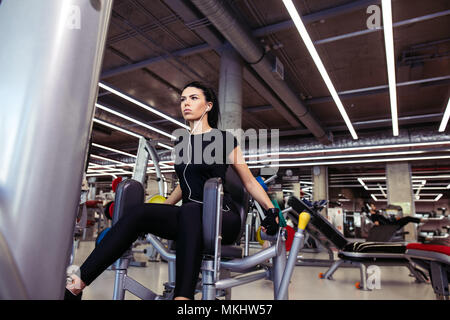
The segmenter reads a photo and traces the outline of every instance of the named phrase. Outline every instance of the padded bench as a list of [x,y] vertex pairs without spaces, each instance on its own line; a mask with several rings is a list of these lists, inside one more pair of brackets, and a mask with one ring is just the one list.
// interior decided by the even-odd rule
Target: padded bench
[[319,277],[332,280],[332,276],[337,269],[342,266],[352,266],[360,268],[361,280],[357,286],[364,290],[368,290],[366,279],[367,278],[366,271],[367,266],[371,265],[386,266],[406,266],[419,282],[426,282],[426,276],[421,270],[417,269],[405,255],[406,249],[406,244],[395,242],[350,242],[316,209],[309,206],[297,197],[291,196],[288,200],[288,205],[296,212],[300,213],[304,211],[311,215],[311,219],[306,230],[314,234],[320,234],[321,244],[325,247],[329,247],[330,243],[339,250],[338,255],[340,259],[333,263],[326,273]]
[[[235,243],[239,243],[243,232],[248,211],[249,195],[243,186],[238,175],[230,165],[224,182],[219,178],[211,178],[205,183],[204,190],[202,225],[203,246],[202,273],[201,282],[199,288],[202,292],[202,300],[213,300],[219,295],[231,299],[231,288],[237,286],[262,279],[267,279],[273,281],[274,299],[288,299],[288,288],[294,265],[290,268],[287,260],[283,230],[280,230],[275,236],[266,236],[266,240],[271,241],[271,246],[249,256],[243,257],[243,250],[240,246],[232,245],[222,245],[221,240],[222,218],[224,201],[225,196],[231,195],[226,204],[234,207],[239,212],[241,219],[241,232],[235,240]],[[142,299],[152,300],[167,299],[173,299],[173,289],[175,285],[175,268],[176,254],[161,243],[159,239],[151,234],[147,234],[147,239],[168,263],[169,282],[164,284],[165,289],[162,295],[158,295],[127,275],[127,271],[130,261],[129,249],[115,262],[116,272],[113,300],[123,300],[127,291]],[[144,202],[144,189],[140,182],[132,179],[128,179],[120,183],[116,192],[113,219],[113,225],[126,213],[131,212],[133,207]],[[296,234],[293,244],[297,244],[297,251],[292,257],[297,257],[298,250],[302,245],[302,234],[299,230]],[[272,258],[271,265],[265,262]],[[232,271],[238,275],[231,275]]]

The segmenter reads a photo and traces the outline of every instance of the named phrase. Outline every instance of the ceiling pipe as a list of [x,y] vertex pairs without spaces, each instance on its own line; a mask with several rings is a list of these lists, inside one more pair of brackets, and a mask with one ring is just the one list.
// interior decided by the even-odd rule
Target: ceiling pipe
[[[147,58],[147,59],[120,67],[104,71],[101,76],[102,79],[113,76],[147,67],[154,63],[167,59],[171,56],[180,57],[184,57],[212,50],[222,45],[221,43],[213,45],[209,42],[171,52],[170,54]],[[368,6],[370,2],[374,4],[379,3],[380,1],[356,1],[352,6],[346,5],[339,7],[327,9],[311,14],[302,16],[303,23],[308,24],[323,19],[333,17],[339,14],[343,14],[357,10]],[[294,22],[290,19],[252,30],[252,36],[259,38],[264,37],[279,32],[291,29],[295,27]],[[314,41],[314,45],[319,45],[370,33],[379,31],[383,29],[367,29],[359,31],[322,39]],[[450,10],[439,12],[406,20],[400,21],[393,24],[393,28],[437,18],[450,14]],[[120,39],[112,41],[114,37],[110,39],[109,45],[121,40],[125,40],[137,34],[132,30],[119,35]],[[151,31],[147,27],[143,27],[144,32]],[[170,3],[175,1],[169,0],[164,1]],[[203,29],[195,30],[198,33]],[[177,16],[183,13],[177,12]]]
[[[434,113],[432,114],[427,114],[411,116],[401,117],[399,119],[399,124],[403,125],[418,124],[422,124],[425,122],[429,123],[442,121],[443,113]],[[356,121],[352,123],[356,129],[366,129],[375,128],[379,129],[385,127],[389,127],[392,123],[392,119],[386,118],[387,119],[382,119],[362,121]],[[279,132],[280,137],[292,136],[301,135],[306,135],[310,133],[304,129],[298,130],[284,130]],[[327,131],[336,132],[342,131],[346,131],[349,129],[345,126],[331,126],[326,128]]]
[[[304,152],[311,151],[312,156],[319,156],[331,152],[330,150],[337,150],[332,152],[333,154],[356,154],[373,152],[392,151],[398,150],[407,151],[419,149],[429,152],[434,151],[438,151],[442,152],[442,148],[450,149],[450,133],[438,134],[434,131],[412,128],[407,130],[402,129],[397,137],[392,136],[390,132],[384,131],[377,133],[371,133],[366,136],[362,134],[358,140],[354,140],[350,137],[335,137],[333,143],[325,146],[317,143],[317,139],[311,138],[299,139],[297,138],[289,140],[280,141],[278,148],[274,148],[268,141],[267,147],[249,148],[247,146],[254,147],[248,143],[242,146],[244,156],[249,155],[262,154],[270,152]],[[161,160],[171,160],[170,154],[166,154],[161,157]],[[278,157],[287,157],[283,155]],[[296,157],[299,155],[292,155]]]
[[211,22],[232,45],[239,52],[242,57],[271,88],[293,113],[310,131],[322,144],[327,144],[331,143],[330,138],[308,109],[286,83],[274,77],[272,71],[272,63],[265,54],[265,50],[255,38],[251,35],[251,31],[237,20],[231,11],[221,2],[212,0],[192,0],[192,2]]
[[[260,78],[248,66],[244,65],[243,68],[243,77],[245,81],[269,103],[273,106],[276,111],[293,127],[302,127],[301,123],[290,111],[284,104]],[[198,15],[186,2],[179,0],[164,0],[164,3],[182,19],[185,25],[190,25],[192,21],[195,21],[199,19]],[[208,47],[216,52],[220,57],[224,43],[224,42],[222,37],[212,30],[208,28],[200,28],[193,31],[207,43]]]

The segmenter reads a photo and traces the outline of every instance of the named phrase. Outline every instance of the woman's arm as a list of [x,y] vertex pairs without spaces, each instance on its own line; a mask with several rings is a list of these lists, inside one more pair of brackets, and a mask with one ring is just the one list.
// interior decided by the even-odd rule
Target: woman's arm
[[179,183],[170,195],[165,201],[164,204],[167,204],[174,205],[179,202],[182,198],[182,192]]
[[265,191],[259,183],[255,178],[248,167],[243,157],[241,150],[238,145],[229,155],[228,157],[239,176],[244,185],[246,189],[255,200],[266,210],[275,207]]

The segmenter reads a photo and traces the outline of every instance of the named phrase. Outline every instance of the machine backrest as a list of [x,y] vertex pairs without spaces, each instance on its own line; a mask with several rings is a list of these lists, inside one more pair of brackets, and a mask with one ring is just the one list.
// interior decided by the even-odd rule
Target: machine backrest
[[231,165],[230,165],[227,170],[225,178],[224,187],[224,191],[230,194],[231,198],[236,209],[239,213],[241,218],[241,230],[236,241],[239,241],[243,234],[245,230],[245,226],[248,213],[250,196],[243,184],[239,176]]
[[141,183],[132,179],[128,179],[121,182],[118,186],[116,192],[114,204],[114,210],[113,217],[112,221],[113,225],[120,219],[122,214],[127,210],[125,209],[144,203],[145,193],[144,189]]
[[396,232],[400,229],[398,225],[380,225],[378,226],[374,225],[370,230],[367,238],[366,241],[377,242],[389,242],[394,236]]
[[288,205],[290,206],[299,214],[304,211],[308,212],[311,217],[307,229],[312,229],[322,235],[331,242],[332,242],[335,247],[339,249],[343,249],[348,242],[342,234],[342,233],[335,228],[325,217],[315,210],[308,207],[304,202],[297,198],[291,195],[288,200]]
[[[239,213],[241,218],[241,230],[236,241],[238,241],[242,236],[244,230],[248,212],[249,199],[249,195],[244,187],[240,178],[233,168],[230,165],[227,170],[225,178],[224,189],[231,197],[231,199],[235,208]],[[125,207],[132,207],[136,205],[144,203],[144,190],[141,183],[132,179],[128,179],[121,182],[118,187],[116,192],[113,219],[113,225],[121,218],[120,215],[123,214]]]

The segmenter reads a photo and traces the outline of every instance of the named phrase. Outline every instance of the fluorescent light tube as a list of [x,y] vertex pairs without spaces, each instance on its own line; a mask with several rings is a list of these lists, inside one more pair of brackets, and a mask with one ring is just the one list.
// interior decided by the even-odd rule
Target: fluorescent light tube
[[173,147],[169,146],[165,144],[161,143],[158,142],[157,145],[165,148],[171,150],[173,150]]
[[137,158],[137,156],[132,154],[128,153],[115,149],[109,147],[94,143],[92,143],[92,146],[100,148],[111,151],[128,156],[130,157]]
[[295,151],[290,151],[269,153],[249,155],[245,155],[244,158],[263,157],[273,156],[302,154],[323,153],[348,151],[349,152],[354,151],[367,150],[384,149],[388,148],[390,149],[395,148],[418,147],[423,146],[442,145],[446,145],[450,144],[450,141],[446,140],[447,141],[428,142],[420,143],[394,144],[389,145],[367,146],[363,146],[351,148],[343,148],[327,149],[317,150]]
[[249,166],[249,168],[277,167],[298,167],[305,166],[328,165],[350,164],[355,163],[366,163],[387,162],[404,161],[427,160],[442,159],[446,159],[450,158],[450,156],[432,156],[426,157],[413,157],[403,158],[381,159],[370,159],[356,160],[340,161],[318,162],[297,163],[291,164],[285,164],[267,165]]
[[119,161],[115,160],[100,156],[92,154],[90,154],[90,158],[91,157],[107,161],[115,163],[127,165],[126,163]]
[[387,198],[387,196],[385,192],[384,191],[383,187],[382,187],[379,183],[378,186],[382,193],[385,198]]
[[[449,179],[450,177],[450,175],[437,175],[433,176],[412,176],[412,179]],[[427,180],[423,180],[421,181],[425,181]]]
[[139,139],[139,138],[143,137],[140,135],[135,133],[117,126],[114,125],[106,122],[102,120],[97,119],[93,118],[95,119],[93,121],[105,126],[109,127],[127,134],[135,137]]
[[359,178],[357,179],[362,186],[367,190],[368,190],[368,188],[365,184],[361,178]]
[[393,135],[397,137],[399,133],[398,122],[398,117],[397,102],[395,66],[394,43],[393,35],[392,16],[392,11],[391,0],[382,0],[382,8],[384,37],[386,54],[387,68],[390,99],[391,115],[392,119]]
[[[289,161],[302,161],[315,160],[328,159],[351,158],[368,157],[387,156],[398,155],[417,154],[426,153],[426,151],[401,151],[399,152],[390,152],[380,153],[358,154],[343,155],[329,156],[310,157],[302,158],[276,158],[276,162]],[[262,160],[254,160],[247,162],[248,164],[267,163],[274,162],[274,159],[264,159]]]
[[182,123],[163,113],[137,100],[128,95],[116,90],[105,84],[100,82],[98,85],[102,88],[112,93],[117,95],[126,100],[151,112],[176,124],[177,125],[182,127],[188,130],[190,129],[190,127]]
[[439,132],[444,132],[446,128],[447,124],[449,120],[450,114],[450,99],[449,97],[444,115],[439,128]]
[[332,82],[322,62],[306,29],[301,19],[299,14],[291,0],[283,0],[283,2],[299,32],[301,37],[317,67],[340,112],[354,140],[359,138],[358,137],[354,129],[342,103]]
[[94,105],[98,108],[106,111],[122,118],[137,124],[148,129],[170,138],[173,140],[176,140],[176,137],[164,131],[158,129],[135,119],[113,110],[97,103]]
[[[86,174],[86,177],[90,177],[103,176],[111,176],[116,177],[116,175],[111,173],[96,173],[94,174]],[[115,174],[122,175],[132,175],[132,173],[117,173]]]

